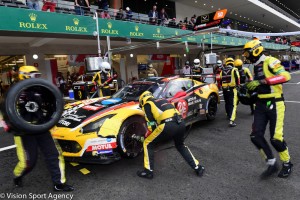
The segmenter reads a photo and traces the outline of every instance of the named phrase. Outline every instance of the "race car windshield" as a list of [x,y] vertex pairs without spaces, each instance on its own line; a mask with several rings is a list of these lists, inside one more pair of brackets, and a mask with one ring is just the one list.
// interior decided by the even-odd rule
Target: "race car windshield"
[[149,91],[152,93],[153,93],[154,97],[155,97],[159,94],[163,87],[162,85],[159,85],[155,83],[149,84],[142,84],[136,83],[138,84],[133,83],[135,84],[130,84],[124,87],[112,96],[114,98],[121,98],[125,100],[138,101],[139,97],[143,92],[148,90]]

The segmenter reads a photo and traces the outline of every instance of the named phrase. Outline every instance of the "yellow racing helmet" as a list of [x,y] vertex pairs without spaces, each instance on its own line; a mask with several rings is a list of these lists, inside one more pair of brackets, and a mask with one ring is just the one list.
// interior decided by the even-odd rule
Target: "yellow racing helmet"
[[146,91],[142,93],[139,98],[139,105],[140,107],[144,106],[144,105],[149,98],[153,98],[153,94],[149,91]]
[[244,51],[243,55],[247,58],[252,57],[256,57],[260,56],[260,55],[263,51],[264,49],[261,42],[259,40],[255,39],[255,40],[250,41],[245,44],[244,47]]
[[243,63],[244,62],[240,59],[236,59],[234,62],[234,66],[238,68],[242,67]]
[[41,76],[41,72],[40,74],[39,71],[36,67],[32,66],[23,66],[19,68],[19,80],[22,80],[30,78],[39,78]]
[[234,59],[229,57],[230,58],[226,58],[225,63],[226,67],[228,65],[232,65],[233,67],[234,63]]

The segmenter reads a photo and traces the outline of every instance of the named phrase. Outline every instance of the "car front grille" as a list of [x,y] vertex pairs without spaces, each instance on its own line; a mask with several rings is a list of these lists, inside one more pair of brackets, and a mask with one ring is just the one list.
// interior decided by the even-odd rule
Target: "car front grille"
[[58,142],[61,147],[63,151],[63,152],[76,153],[77,153],[82,149],[78,142],[74,141],[64,140],[58,140]]

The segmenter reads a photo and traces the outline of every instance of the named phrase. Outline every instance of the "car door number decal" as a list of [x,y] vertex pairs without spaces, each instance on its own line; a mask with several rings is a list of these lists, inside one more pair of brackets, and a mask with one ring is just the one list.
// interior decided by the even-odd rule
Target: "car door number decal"
[[180,100],[177,104],[176,108],[182,116],[184,118],[186,118],[188,110],[188,105],[186,101],[184,100]]

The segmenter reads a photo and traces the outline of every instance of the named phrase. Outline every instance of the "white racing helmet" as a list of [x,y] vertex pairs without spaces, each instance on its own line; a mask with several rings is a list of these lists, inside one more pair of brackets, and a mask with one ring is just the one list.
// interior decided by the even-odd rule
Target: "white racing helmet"
[[217,61],[217,66],[220,66],[218,67],[222,66],[222,61],[220,60]]
[[200,67],[200,59],[194,59],[193,64],[194,62],[194,66],[197,68]]
[[102,62],[101,67],[102,72],[107,73],[109,73],[111,69],[111,67],[110,63],[106,62]]

